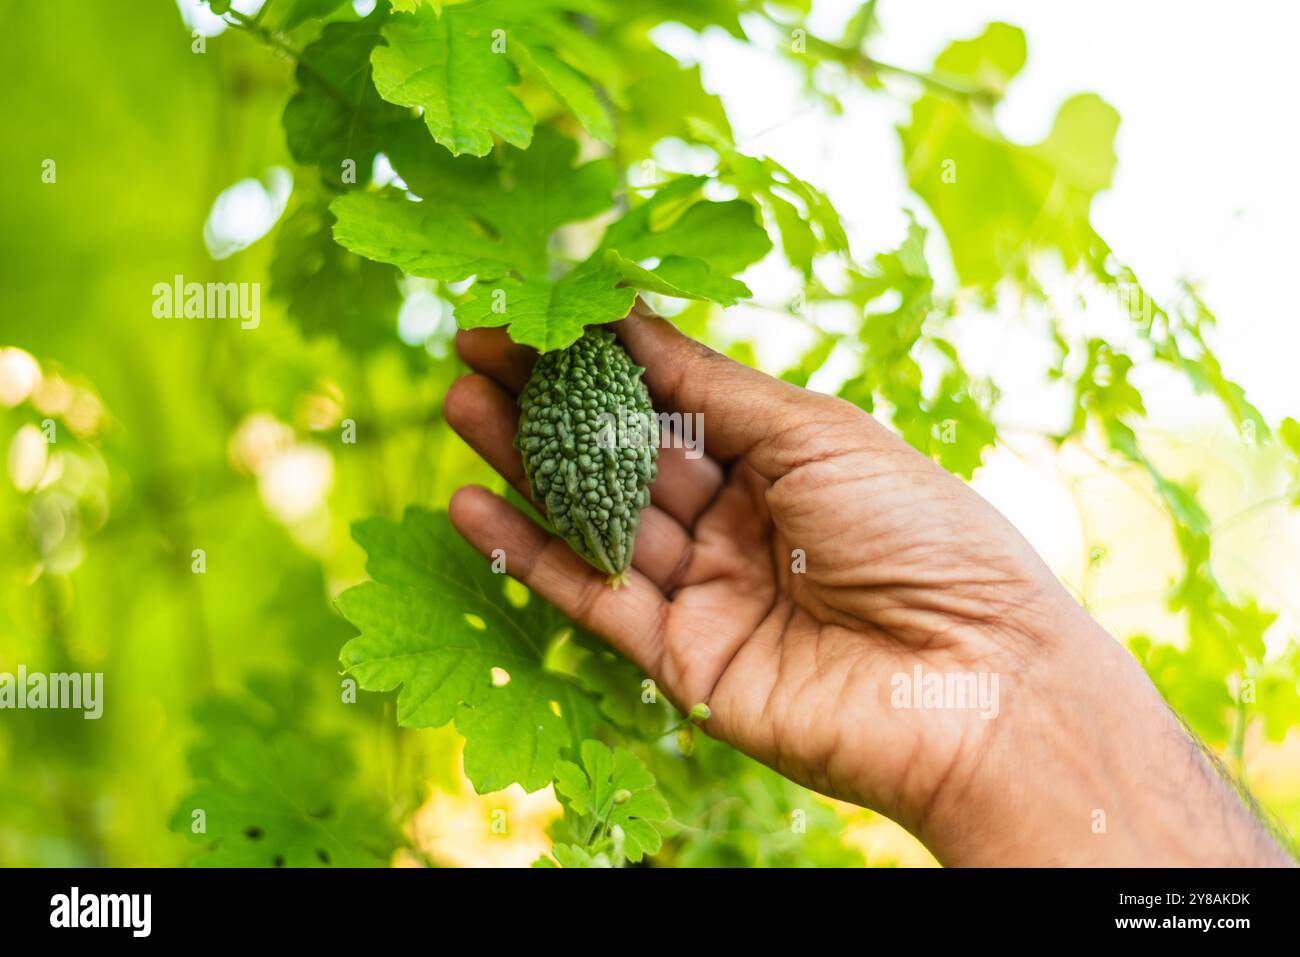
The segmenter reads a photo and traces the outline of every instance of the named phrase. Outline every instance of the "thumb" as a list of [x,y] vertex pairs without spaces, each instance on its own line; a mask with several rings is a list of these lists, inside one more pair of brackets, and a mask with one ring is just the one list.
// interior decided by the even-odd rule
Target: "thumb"
[[724,464],[741,458],[771,482],[809,459],[825,457],[826,439],[842,431],[827,428],[849,420],[848,411],[861,413],[841,400],[803,389],[744,365],[687,336],[638,300],[630,315],[613,327],[637,364],[646,368],[644,380],[654,398],[657,411],[701,416],[698,427],[708,453]]

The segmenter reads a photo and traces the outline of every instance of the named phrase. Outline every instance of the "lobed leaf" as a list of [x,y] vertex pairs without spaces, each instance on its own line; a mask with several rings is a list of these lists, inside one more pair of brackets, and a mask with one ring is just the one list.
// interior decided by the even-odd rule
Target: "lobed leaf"
[[[545,668],[547,647],[569,627],[566,618],[534,596],[521,609],[506,599],[504,581],[453,529],[446,513],[410,507],[400,523],[373,517],[353,525],[353,536],[368,554],[367,570],[374,580],[345,591],[337,600],[338,609],[362,632],[343,647],[339,660],[365,690],[383,692],[398,689],[398,723],[411,727],[439,727],[452,720],[465,739],[465,771],[479,792],[495,791],[517,782],[531,792],[547,785],[563,752],[576,748],[601,720],[594,698],[572,679]],[[504,671],[506,683],[493,683],[493,668]]]
[[493,50],[493,30],[500,26],[474,12],[451,8],[438,13],[424,6],[412,13],[395,15],[382,32],[387,45],[376,48],[371,55],[375,86],[384,100],[403,106],[419,108],[432,137],[454,154],[486,155],[492,150],[494,133],[515,147],[526,148],[532,140],[534,118],[509,88],[520,81],[512,61]]
[[286,105],[282,121],[289,150],[297,162],[317,165],[336,183],[341,181],[343,161],[354,161],[359,181],[367,179],[375,154],[382,149],[387,127],[406,119],[406,111],[382,101],[371,80],[370,52],[378,45],[385,12],[381,6],[365,20],[327,24],[317,40],[303,48],[295,74],[299,88]]
[[667,802],[655,788],[655,778],[637,756],[622,747],[611,749],[598,740],[586,740],[580,745],[581,766],[569,761],[560,761],[555,767],[555,788],[574,813],[590,822],[588,830],[620,828],[622,833],[621,849],[624,856],[634,863],[659,850],[663,841],[658,826],[671,818],[671,810]]
[[474,288],[474,298],[456,307],[456,318],[460,326],[467,329],[508,325],[512,340],[546,352],[564,348],[581,338],[585,326],[616,321],[626,316],[636,300],[636,289],[619,286],[622,275],[612,268],[593,271],[575,271],[556,281],[537,279],[523,281],[508,279],[493,283],[479,283]]

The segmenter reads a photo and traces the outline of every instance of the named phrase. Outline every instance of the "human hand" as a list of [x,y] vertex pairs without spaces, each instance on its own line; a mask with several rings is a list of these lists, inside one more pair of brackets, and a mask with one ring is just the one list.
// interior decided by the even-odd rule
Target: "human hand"
[[[711,706],[706,730],[809,788],[880,811],[912,830],[946,863],[1286,863],[1285,857],[1192,745],[1134,660],[1084,613],[1016,530],[976,493],[854,406],[768,377],[709,350],[658,318],[636,312],[614,328],[644,373],[658,411],[702,414],[706,455],[690,459],[682,448],[665,447],[636,546],[629,587],[611,591],[602,575],[500,498],[479,487],[462,488],[451,501],[451,520],[482,553],[504,547],[512,574],[639,664],[683,712],[699,701]],[[512,343],[500,329],[460,333],[457,348],[475,373],[457,381],[445,400],[452,426],[524,496],[529,491],[513,441],[518,417],[514,398],[526,382],[535,352]],[[997,677],[995,706],[897,707],[891,691],[920,667],[922,675]],[[1215,836],[1204,840],[1205,801],[1213,802]],[[1187,848],[1186,835],[1199,827],[1200,848]],[[1109,823],[1104,834],[1095,831],[1098,810]]]

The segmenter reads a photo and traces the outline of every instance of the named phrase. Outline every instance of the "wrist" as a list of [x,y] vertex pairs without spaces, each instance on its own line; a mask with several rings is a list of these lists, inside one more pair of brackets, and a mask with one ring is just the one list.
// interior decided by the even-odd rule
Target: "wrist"
[[987,866],[1223,866],[1284,865],[1290,862],[1183,728],[1133,657],[1069,599],[1055,617],[1054,637],[1037,640],[1012,674],[1002,675],[999,715],[974,753],[962,755],[920,821],[917,832],[945,864]]

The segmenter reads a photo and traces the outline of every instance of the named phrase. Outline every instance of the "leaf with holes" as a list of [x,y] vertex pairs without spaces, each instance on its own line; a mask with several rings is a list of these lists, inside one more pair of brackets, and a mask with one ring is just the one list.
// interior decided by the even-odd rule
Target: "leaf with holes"
[[373,517],[353,525],[353,536],[368,554],[367,570],[374,580],[345,591],[336,601],[340,610],[362,633],[343,647],[340,662],[365,690],[384,692],[401,688],[397,702],[398,722],[408,727],[440,727],[452,719],[465,739],[465,771],[481,794],[519,783],[529,792],[548,785],[557,759],[592,734],[600,719],[595,698],[570,677],[548,670],[544,663],[549,645],[570,627],[565,618],[535,595],[519,608],[507,598],[502,577],[454,531],[446,514],[410,507],[400,523]]
[[[338,793],[350,770],[339,762],[335,753],[297,735],[285,734],[266,742],[248,735],[225,742],[215,764],[215,774],[180,802],[172,827],[208,844],[208,851],[193,862],[201,866],[228,867],[361,867],[386,866],[397,843],[380,803],[355,799]],[[206,831],[197,835],[192,832],[195,811],[203,812]]]
[[209,699],[196,710],[196,720],[204,735],[188,752],[188,762],[198,785],[175,806],[170,828],[206,846],[193,863],[199,866],[264,867],[358,867],[387,866],[400,841],[381,796],[367,796],[357,791],[355,768],[347,749],[340,740],[313,731],[305,714],[304,688],[270,674],[251,678],[247,694]]

